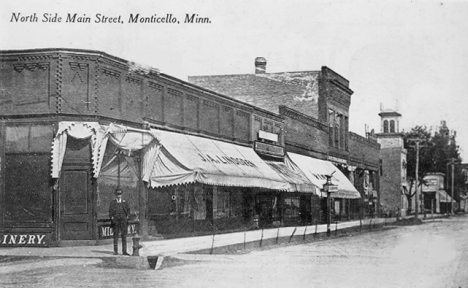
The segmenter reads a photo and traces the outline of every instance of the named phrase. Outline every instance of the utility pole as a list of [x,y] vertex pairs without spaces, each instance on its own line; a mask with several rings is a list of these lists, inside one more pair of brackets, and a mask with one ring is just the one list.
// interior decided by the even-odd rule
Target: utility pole
[[451,214],[454,215],[454,162],[452,157],[452,163],[451,161],[452,166],[451,173],[452,173],[451,178]]
[[[450,158],[450,162],[446,164],[448,165],[446,166],[451,165],[451,202],[451,213],[453,216],[454,212],[454,175],[454,167],[456,158]],[[448,183],[448,174],[447,176],[447,185]],[[447,186],[448,188],[448,185]]]
[[418,187],[419,183],[418,183],[419,163],[419,153],[420,147],[425,147],[425,145],[422,145],[419,143],[423,141],[423,139],[417,138],[408,139],[408,140],[415,143],[415,146],[409,146],[411,147],[415,147],[416,149],[416,155],[415,182],[415,218],[418,218],[418,204],[419,206],[418,199]]

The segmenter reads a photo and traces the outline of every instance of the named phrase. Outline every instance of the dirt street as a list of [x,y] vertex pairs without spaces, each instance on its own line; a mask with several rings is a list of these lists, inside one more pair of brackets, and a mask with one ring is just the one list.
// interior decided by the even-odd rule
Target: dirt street
[[306,244],[272,248],[231,255],[200,255],[184,254],[171,259],[167,259],[162,270],[146,270],[120,269],[112,267],[112,263],[77,261],[75,265],[69,261],[60,266],[43,265],[32,270],[22,271],[11,271],[0,275],[0,287],[191,287],[217,287],[347,287],[432,287],[436,288],[449,287],[468,287],[468,216],[462,216],[428,222],[417,226],[406,226],[326,240]]

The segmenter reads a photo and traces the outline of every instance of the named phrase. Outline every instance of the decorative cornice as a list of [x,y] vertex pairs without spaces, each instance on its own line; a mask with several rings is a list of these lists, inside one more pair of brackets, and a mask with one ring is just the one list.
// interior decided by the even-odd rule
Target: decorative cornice
[[70,62],[69,62],[69,65],[72,70],[75,70],[80,69],[78,70],[83,71],[89,67],[89,64],[87,63]]
[[13,64],[13,67],[16,72],[20,73],[25,69],[31,71],[40,70],[44,71],[49,69],[50,65],[50,63],[48,62],[38,62],[34,63],[23,63]]
[[141,85],[143,81],[142,79],[136,78],[137,77],[126,76],[125,78],[126,82],[138,85]]
[[334,80],[335,79],[330,79],[330,83],[334,84],[336,86],[345,92],[349,94],[350,97],[354,92],[343,84],[338,81]]
[[281,105],[280,104],[279,109],[280,115],[286,116],[294,120],[296,120],[315,128],[316,128],[328,133],[328,126],[325,124],[320,122],[316,119],[288,107]]
[[173,96],[180,97],[181,97],[183,93],[182,92],[171,88],[167,88],[167,90],[168,94]]
[[120,78],[120,74],[122,74],[118,71],[113,70],[106,68],[102,67],[104,68],[101,68],[102,73],[106,76],[113,78],[118,79]]
[[164,86],[153,82],[148,82],[148,87],[154,90],[161,91],[159,92],[163,91]]
[[353,140],[365,145],[370,146],[377,149],[380,149],[380,144],[374,140],[366,138],[353,132],[349,132],[349,136],[350,140]]
[[226,106],[222,106],[223,112],[225,112],[229,114],[232,114],[234,109],[232,107]]
[[203,105],[205,105],[209,107],[215,108],[219,108],[220,105],[217,103],[211,101],[205,100],[203,100]]
[[236,115],[243,118],[247,118],[248,119],[250,115],[250,114],[241,110],[237,110],[236,113]]
[[187,101],[188,100],[194,102],[199,103],[199,98],[195,96],[188,94],[186,94]]
[[47,60],[52,59],[52,55],[30,55],[28,56],[22,56],[18,57],[18,60],[21,61],[36,61]]

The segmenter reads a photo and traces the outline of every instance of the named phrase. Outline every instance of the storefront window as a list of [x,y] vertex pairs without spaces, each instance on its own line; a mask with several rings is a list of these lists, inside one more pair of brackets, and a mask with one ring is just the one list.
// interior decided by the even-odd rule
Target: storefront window
[[29,136],[30,126],[14,126],[12,127],[6,127],[6,152],[19,152],[17,153],[25,152],[29,152]]
[[44,223],[48,223],[52,222],[52,191],[50,175],[50,161],[51,145],[53,138],[53,129],[52,125],[20,125],[6,127],[5,140],[6,145],[5,150],[5,195],[4,218],[6,223],[31,222]]

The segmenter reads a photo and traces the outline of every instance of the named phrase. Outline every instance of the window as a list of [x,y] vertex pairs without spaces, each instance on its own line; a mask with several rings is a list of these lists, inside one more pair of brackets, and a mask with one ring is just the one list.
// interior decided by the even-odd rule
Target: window
[[52,191],[50,179],[50,162],[51,144],[53,140],[53,125],[20,125],[6,127],[5,140],[5,205],[4,218],[6,223],[29,222],[52,223]]
[[396,121],[392,120],[390,122],[390,133],[395,133],[395,122]]
[[348,145],[348,132],[349,128],[348,127],[349,123],[348,121],[348,117],[344,117],[344,137],[345,145],[345,149],[347,152],[349,148]]
[[334,146],[334,134],[335,114],[333,110],[329,109],[329,146]]
[[388,133],[389,132],[388,121],[389,120],[384,120],[383,123],[383,131],[384,133]]
[[53,140],[53,127],[44,125],[25,125],[21,126],[12,126],[6,127],[6,153],[19,153],[38,152],[51,153],[51,144]]

